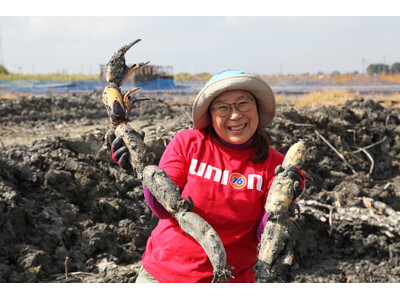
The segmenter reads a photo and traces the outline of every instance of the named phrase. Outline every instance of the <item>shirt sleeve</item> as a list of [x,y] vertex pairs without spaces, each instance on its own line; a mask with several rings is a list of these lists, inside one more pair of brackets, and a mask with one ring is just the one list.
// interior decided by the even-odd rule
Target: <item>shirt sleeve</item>
[[261,236],[268,221],[268,217],[269,217],[268,213],[265,212],[265,207],[268,195],[274,179],[275,179],[275,168],[283,163],[284,157],[282,154],[271,148],[270,149],[271,156],[268,163],[270,164],[269,173],[272,174],[272,175],[267,182],[266,187],[265,197],[263,203],[264,212],[256,231],[257,238],[260,242]]
[[156,217],[163,219],[171,218],[172,216],[156,199],[146,187],[142,182],[144,197],[147,203]]
[[[163,154],[160,160],[159,167],[165,171],[167,175],[171,178],[174,183],[180,187],[180,193],[186,181],[186,179],[188,170],[186,161],[185,159],[186,155],[182,155],[187,152],[183,150],[185,149],[184,144],[185,139],[181,135],[183,134],[177,133],[168,145]],[[151,209],[155,216],[161,219],[171,218],[172,216],[157,200],[146,187],[143,183],[142,183],[145,200]]]
[[159,163],[159,167],[165,171],[167,175],[171,178],[174,183],[182,189],[186,183],[188,171],[189,171],[188,155],[186,147],[186,143],[183,132],[179,132],[181,133],[176,134],[168,145],[163,154],[161,158]]
[[257,234],[257,238],[260,242],[261,241],[261,237],[265,227],[268,220],[268,214],[269,213],[265,212],[258,226],[256,234]]

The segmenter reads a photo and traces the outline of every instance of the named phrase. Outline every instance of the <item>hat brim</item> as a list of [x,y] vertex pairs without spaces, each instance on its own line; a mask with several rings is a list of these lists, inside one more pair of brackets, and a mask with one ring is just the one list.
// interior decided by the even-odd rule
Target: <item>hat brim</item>
[[214,98],[226,91],[231,90],[246,90],[252,93],[255,97],[258,103],[259,123],[258,128],[263,129],[271,124],[276,112],[276,105],[274,93],[270,87],[261,77],[251,74],[241,74],[230,76],[213,81],[205,86],[198,94],[193,104],[192,116],[194,127],[197,129],[204,129],[211,125],[211,122],[208,111],[210,105]]

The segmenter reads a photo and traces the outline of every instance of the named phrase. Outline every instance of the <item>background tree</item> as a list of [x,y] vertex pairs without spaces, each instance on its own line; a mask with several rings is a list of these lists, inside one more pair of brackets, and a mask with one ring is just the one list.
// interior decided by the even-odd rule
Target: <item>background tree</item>
[[8,70],[1,64],[0,65],[0,74],[5,74],[5,75],[9,74]]
[[377,74],[386,73],[386,74],[390,73],[390,69],[389,65],[383,64],[370,64],[367,68],[367,73],[370,74]]
[[398,62],[394,63],[391,67],[391,73],[400,73],[400,63]]

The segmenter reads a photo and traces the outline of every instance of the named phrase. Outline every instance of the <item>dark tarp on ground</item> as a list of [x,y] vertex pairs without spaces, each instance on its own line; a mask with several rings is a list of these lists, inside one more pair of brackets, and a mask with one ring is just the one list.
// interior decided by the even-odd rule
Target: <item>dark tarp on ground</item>
[[43,81],[27,80],[10,81],[2,79],[4,80],[0,80],[0,91],[18,92],[39,93],[57,93],[74,92],[78,92],[91,91],[104,88],[105,86],[105,82],[91,81],[76,81],[72,82],[64,81],[47,80]]
[[143,82],[137,82],[136,81],[135,86],[139,87],[145,90],[164,90],[179,89],[180,87],[175,85],[173,79],[161,78],[157,78],[157,79],[149,81]]
[[[104,89],[106,85],[106,81],[76,81],[72,82],[48,80],[44,81],[25,80],[9,81],[4,79],[0,81],[0,91],[19,92],[40,93],[54,93],[77,92],[84,92]],[[179,90],[186,89],[186,86],[175,85],[173,79],[158,78],[154,80],[146,82],[128,83],[123,84],[122,88],[127,89],[131,89],[135,87],[139,87],[143,90]]]
[[[65,81],[46,80],[42,81],[28,80],[22,80],[10,81],[3,79],[0,82],[0,92],[6,91],[11,92],[24,92],[37,94],[54,93],[83,92],[89,92],[97,90],[103,90],[107,83],[104,81],[75,81],[71,82]],[[337,89],[344,89],[353,92],[367,93],[374,92],[391,93],[400,92],[400,84],[382,85],[367,85],[363,86],[353,85],[346,86],[314,85],[309,83],[306,85],[291,85],[290,83],[279,85],[272,85],[271,87],[275,93],[296,94],[301,94],[308,93],[312,91],[319,91]],[[175,85],[174,80],[165,78],[159,78],[151,81],[131,83],[126,82],[122,85],[121,90],[126,91],[137,87],[141,88],[140,92],[145,93],[173,92],[176,93],[192,93],[200,91],[203,85],[195,84]]]

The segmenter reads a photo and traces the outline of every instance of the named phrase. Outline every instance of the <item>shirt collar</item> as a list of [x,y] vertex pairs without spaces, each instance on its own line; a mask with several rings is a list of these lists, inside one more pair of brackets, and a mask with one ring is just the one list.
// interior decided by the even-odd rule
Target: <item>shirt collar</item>
[[227,142],[218,136],[214,129],[212,128],[213,133],[213,137],[222,145],[226,147],[234,150],[241,151],[247,150],[255,146],[255,140],[254,135],[246,142],[242,144],[234,144]]

